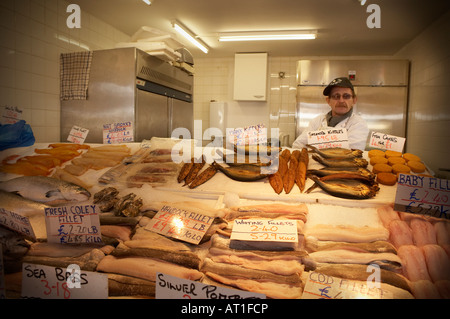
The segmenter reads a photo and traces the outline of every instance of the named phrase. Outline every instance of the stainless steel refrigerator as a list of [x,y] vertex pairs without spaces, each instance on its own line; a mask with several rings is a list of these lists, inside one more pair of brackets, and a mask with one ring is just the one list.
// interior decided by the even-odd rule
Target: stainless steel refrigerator
[[72,127],[75,125],[89,130],[85,143],[103,143],[103,124],[108,124],[124,122],[132,122],[133,132],[133,140],[137,142],[154,137],[170,137],[173,130],[179,127],[187,128],[193,136],[193,76],[180,69],[175,67],[164,61],[135,48],[122,48],[116,49],[93,51],[88,88],[87,100],[61,100],[61,142],[66,140]]
[[322,92],[325,87],[335,78],[344,76],[349,77],[353,84],[358,98],[354,111],[365,119],[368,125],[370,133],[374,131],[406,138],[407,109],[409,74],[409,61],[405,60],[318,60],[301,60],[297,62],[297,89],[296,120],[296,137],[300,135],[312,119],[320,114],[331,111]]

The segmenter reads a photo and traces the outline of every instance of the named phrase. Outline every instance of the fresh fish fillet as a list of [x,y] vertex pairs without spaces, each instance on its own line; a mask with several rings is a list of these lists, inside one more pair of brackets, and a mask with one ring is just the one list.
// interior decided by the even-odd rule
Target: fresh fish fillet
[[398,250],[398,256],[401,258],[403,266],[403,272],[407,278],[411,281],[427,280],[430,281],[431,279],[429,275],[426,262],[423,254],[421,249],[413,245],[402,245]]
[[260,281],[248,279],[237,276],[228,276],[220,275],[210,272],[206,272],[206,275],[216,281],[224,284],[244,290],[259,293],[265,294],[267,297],[277,299],[297,299],[301,297],[302,293],[302,287],[299,285],[294,285],[278,283],[270,281]]
[[450,245],[450,223],[448,222],[436,222],[435,224],[434,222],[434,227],[436,235],[436,240],[438,245],[442,246],[446,245]]
[[131,233],[131,229],[129,226],[111,225],[100,225],[102,237],[103,236],[120,239],[122,241],[126,241],[130,240]]
[[237,265],[214,262],[209,258],[205,258],[204,262],[201,268],[201,272],[211,272],[219,275],[230,276],[238,276],[244,278],[255,280],[260,280],[271,281],[284,284],[297,284],[301,283],[301,279],[298,273],[286,276],[276,274],[266,271],[262,270],[248,269]]
[[435,286],[439,292],[440,295],[442,299],[450,299],[450,281],[446,280],[442,280],[434,283]]
[[412,232],[410,228],[406,222],[401,220],[395,220],[390,223],[389,228],[390,235],[389,238],[391,243],[398,249],[400,246],[405,245],[413,245],[413,237]]
[[351,225],[336,225],[318,224],[305,230],[305,235],[315,237],[319,240],[333,241],[348,242],[364,242],[383,241],[388,240],[389,236],[389,232],[386,228],[382,227],[371,227],[367,226],[363,227],[358,227]]
[[443,248],[437,245],[425,245],[420,248],[422,249],[430,276],[433,282],[436,282],[442,280],[450,280],[450,260]]
[[387,241],[378,241],[367,243],[352,243],[346,242],[324,241],[320,241],[316,238],[311,236],[307,236],[305,242],[305,247],[308,252],[324,251],[324,250],[328,251],[330,250],[343,249],[351,251],[359,252],[372,253],[391,253],[396,254],[397,252],[396,248],[392,244]]
[[156,282],[156,272],[162,272],[169,275],[190,280],[198,280],[202,278],[203,274],[197,270],[184,267],[160,260],[151,258],[131,256],[129,257],[120,258],[110,255],[103,258],[97,266],[97,271],[109,273],[113,273],[131,276]]
[[55,267],[67,268],[70,264],[77,264],[83,270],[91,271],[95,271],[99,263],[105,256],[102,250],[98,249],[91,249],[91,251],[84,254],[78,257],[57,257],[39,256],[27,254],[22,261],[26,263],[40,264]]
[[416,218],[411,220],[410,225],[411,230],[413,235],[413,241],[416,246],[421,246],[431,244],[437,244],[436,239],[436,235],[434,227],[431,223],[422,219]]
[[[367,265],[353,264],[327,264],[319,264],[318,265],[315,271],[321,273],[331,276],[353,280],[357,280],[366,281],[369,275],[367,271]],[[410,287],[407,279],[403,276],[394,272],[382,269],[380,269],[381,282],[383,282],[400,288],[411,292]]]
[[108,296],[146,296],[155,297],[155,291],[156,283],[152,281],[137,278],[133,277],[108,273]]
[[217,263],[223,263],[236,265],[240,266],[244,268],[251,269],[267,271],[273,273],[286,276],[296,274],[301,274],[304,269],[304,265],[297,261],[293,260],[267,260],[258,256],[246,257],[236,255],[220,254],[216,254],[217,250],[212,250],[214,251],[210,251],[208,257],[213,261]]
[[413,294],[416,299],[438,299],[440,298],[440,294],[437,288],[431,281],[425,280],[419,280],[421,281],[416,281],[411,283],[411,287],[412,291]]
[[347,250],[343,250],[337,249],[338,250],[322,251],[315,252],[308,255],[318,263],[352,264],[364,264],[362,265],[374,264],[379,265],[383,269],[395,271],[400,271],[402,266],[401,260],[396,254],[390,253],[368,253],[356,252]]
[[133,240],[131,240],[120,243],[112,253],[112,255],[120,257],[133,256],[150,257],[160,259],[168,262],[175,263],[190,268],[198,269],[200,265],[201,261],[197,254],[193,252],[187,244],[172,240],[166,237],[153,232],[147,231],[141,228],[138,228],[137,233],[133,236]]
[[95,249],[100,247],[96,245],[76,244],[64,245],[54,243],[40,242],[36,242],[32,244],[28,253],[29,256],[54,257],[56,258],[61,257],[78,257],[90,252]]
[[389,228],[390,223],[395,220],[399,220],[400,218],[397,212],[390,205],[386,205],[386,206],[379,207],[377,210],[378,214],[383,225],[387,228]]

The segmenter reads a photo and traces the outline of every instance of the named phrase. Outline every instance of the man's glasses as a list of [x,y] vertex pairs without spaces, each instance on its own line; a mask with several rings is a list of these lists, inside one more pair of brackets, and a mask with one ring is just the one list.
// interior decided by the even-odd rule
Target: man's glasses
[[[342,97],[344,100],[348,100],[354,97],[352,96],[354,95],[346,93],[342,95]],[[330,96],[331,98],[331,99],[335,100],[339,100],[341,99],[341,95],[339,94],[334,94]]]

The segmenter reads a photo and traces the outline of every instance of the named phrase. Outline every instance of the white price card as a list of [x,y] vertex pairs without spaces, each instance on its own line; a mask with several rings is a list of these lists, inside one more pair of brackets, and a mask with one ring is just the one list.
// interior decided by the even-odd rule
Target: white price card
[[83,243],[94,244],[102,242],[100,230],[100,225],[99,216],[96,205],[74,205],[72,206],[62,206],[45,208],[47,234],[48,242],[53,243],[58,243],[67,244],[65,243],[76,244]]
[[319,149],[332,148],[344,148],[348,149],[350,148],[348,140],[347,128],[330,128],[322,130],[314,131],[308,131],[308,144],[313,146]]
[[427,215],[439,218],[450,219],[450,181],[445,179],[441,179],[433,177],[422,176],[409,174],[399,174],[394,209],[398,211]]
[[21,294],[23,298],[61,299],[104,299],[108,298],[108,275],[100,273],[81,270],[79,266],[75,264],[71,264],[67,268],[53,267],[35,264],[23,263],[22,270],[22,290]]
[[15,106],[10,106],[6,105],[3,109],[0,119],[0,123],[3,124],[13,124],[23,119],[23,111]]
[[182,240],[190,243],[197,244],[199,243],[214,220],[214,217],[209,216],[199,213],[165,205],[158,212],[147,225],[145,229],[170,237]]
[[155,293],[156,299],[266,299],[265,294],[256,293],[234,289],[219,287],[176,277],[161,273],[157,273],[157,279]]
[[36,238],[31,224],[29,218],[2,208],[0,206],[0,224],[10,229],[18,232],[23,235],[35,240]]
[[[335,277],[312,271],[309,273],[302,296],[302,299],[393,299],[393,293],[380,288],[380,284],[374,280],[360,281],[354,281]],[[373,269],[369,268],[371,267],[375,268],[375,271],[379,270],[379,266],[374,266],[368,265],[368,278],[371,278]]]
[[372,132],[370,137],[370,141],[369,146],[375,148],[386,150],[390,150],[400,152],[402,152],[406,138],[390,135],[378,132]]
[[297,225],[295,220],[267,220],[245,219],[235,219],[234,222],[232,232],[230,239],[232,240],[255,241],[282,242],[298,242],[298,238]]
[[89,129],[84,128],[76,126],[73,126],[71,130],[67,139],[67,141],[77,144],[83,144],[89,132]]
[[103,124],[103,144],[117,144],[124,143],[133,142],[134,139],[133,134],[133,123],[129,121],[127,122],[123,122],[107,124]]

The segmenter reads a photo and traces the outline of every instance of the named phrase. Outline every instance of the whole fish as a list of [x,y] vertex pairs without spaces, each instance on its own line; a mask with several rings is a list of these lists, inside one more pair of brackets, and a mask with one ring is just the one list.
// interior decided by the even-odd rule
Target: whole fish
[[322,158],[322,157],[315,154],[313,154],[312,157],[314,160],[320,163],[325,166],[330,167],[361,167],[366,168],[368,165],[368,161],[362,158],[349,158],[345,159],[335,158],[334,159],[328,158]]
[[374,197],[379,189],[378,184],[368,185],[360,180],[352,179],[338,179],[323,181],[314,175],[309,177],[316,183],[305,192],[309,194],[312,190],[318,186],[323,190],[329,194],[337,197],[351,199],[366,199]]
[[230,167],[225,167],[219,164],[215,164],[217,168],[230,178],[234,180],[247,182],[249,181],[253,181],[262,179],[268,176],[268,174],[261,174],[261,168],[257,166],[250,164],[243,164],[238,166]]
[[26,254],[30,248],[30,244],[25,240],[23,236],[16,232],[8,229],[0,225],[0,245],[2,249],[4,259],[11,259],[20,258]]
[[8,211],[13,212],[26,217],[32,217],[30,216],[40,215],[44,216],[45,208],[51,207],[43,203],[33,201],[22,197],[16,194],[0,190],[0,208]]
[[375,179],[376,175],[369,170],[365,168],[361,167],[325,167],[321,169],[311,169],[307,170],[307,174],[310,175],[316,175],[321,177],[324,176],[340,173],[353,174],[358,174],[364,176],[365,176],[371,179]]
[[217,154],[222,157],[223,163],[225,163],[229,165],[230,166],[238,166],[244,164],[250,164],[260,166],[267,166],[271,165],[272,158],[268,156],[253,155],[235,154],[237,153],[229,154],[225,155],[224,153],[219,150],[215,150]]
[[349,158],[362,157],[363,152],[360,150],[356,149],[334,148],[319,149],[313,146],[308,144],[307,146],[310,148],[316,153],[325,158],[341,158],[339,159]]
[[54,178],[42,176],[22,176],[0,183],[0,190],[14,193],[27,199],[39,202],[46,203],[61,201],[85,201],[89,199],[91,195],[86,189],[78,185]]

